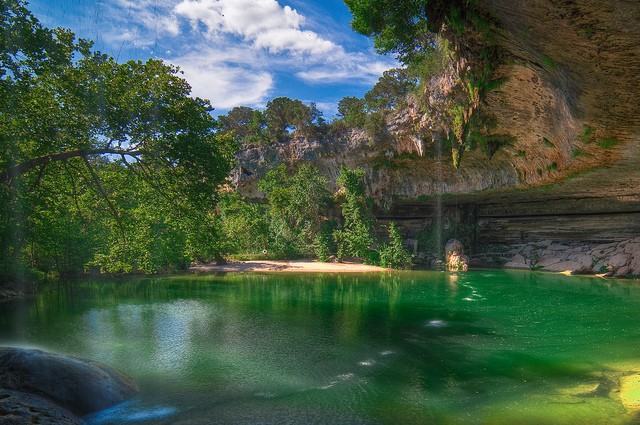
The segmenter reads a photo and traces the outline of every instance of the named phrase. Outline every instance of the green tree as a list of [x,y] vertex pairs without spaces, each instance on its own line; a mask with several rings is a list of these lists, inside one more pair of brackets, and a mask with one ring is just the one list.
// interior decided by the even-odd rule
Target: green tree
[[[31,267],[35,262],[28,263],[26,253],[31,243],[44,253],[64,236],[59,230],[65,225],[75,229],[86,227],[86,208],[82,208],[82,197],[98,199],[101,207],[94,210],[108,215],[120,245],[130,250],[135,248],[126,218],[135,202],[146,202],[132,191],[127,198],[115,196],[121,188],[111,184],[117,174],[121,186],[153,189],[155,194],[145,199],[161,198],[181,217],[187,217],[197,210],[207,211],[215,201],[215,188],[227,176],[234,148],[230,138],[217,135],[209,101],[189,96],[191,89],[177,68],[156,60],[117,63],[113,58],[92,50],[91,42],[76,38],[69,30],[44,28],[20,0],[7,0],[0,5],[0,14],[3,37],[0,41],[0,198],[2,202],[0,232],[0,262]],[[96,245],[115,245],[110,234],[96,232],[105,236]],[[63,193],[62,201],[50,205],[46,201],[55,193]],[[3,279],[20,272],[7,267]],[[46,263],[44,254],[39,256],[40,265]],[[52,224],[51,231],[45,236],[47,224]],[[107,222],[96,218],[91,224]]]
[[298,254],[325,257],[327,252],[331,250],[330,243],[326,237],[329,224],[327,214],[331,204],[331,197],[327,187],[327,178],[321,175],[317,169],[309,164],[302,164],[294,174],[288,173],[286,167],[282,165],[268,172],[264,179],[259,183],[259,187],[268,197],[268,210],[271,245],[271,249],[277,253],[284,254]]
[[372,111],[387,111],[392,110],[404,101],[411,91],[416,87],[417,79],[411,76],[407,68],[396,68],[394,69],[385,71],[373,88],[366,93],[364,98],[367,110]]
[[338,117],[348,126],[353,128],[356,127],[363,127],[366,119],[365,103],[364,99],[348,96],[341,99],[338,104]]
[[277,97],[268,102],[264,113],[268,134],[272,141],[277,142],[284,142],[288,141],[293,137],[313,137],[319,135],[325,124],[321,113],[313,102],[309,107],[299,100],[294,100],[287,97]]
[[392,222],[388,228],[390,242],[384,244],[379,248],[380,262],[380,266],[387,268],[402,269],[407,269],[411,267],[412,263],[412,256],[408,250],[403,245],[403,239],[396,224]]
[[232,109],[225,115],[218,116],[218,121],[220,125],[220,131],[224,133],[228,133],[232,134],[237,143],[241,145],[261,145],[269,143],[266,131],[267,126],[264,115],[261,111],[245,106],[240,106]]
[[359,167],[352,170],[342,166],[337,182],[341,187],[344,194],[344,201],[341,206],[344,221],[341,229],[334,230],[334,235],[338,248],[338,258],[351,256],[360,258],[370,264],[376,264],[378,260],[374,246],[376,242],[374,231],[375,221],[371,199],[366,196],[364,182],[364,170]]
[[269,224],[266,218],[266,210],[265,206],[260,204],[249,202],[244,199],[236,192],[231,192],[222,197],[218,205],[219,206],[222,229],[226,243],[225,252],[247,254],[255,254],[260,253],[269,248]]
[[409,62],[417,60],[430,50],[434,40],[434,35],[451,14],[454,9],[459,14],[468,4],[469,0],[344,0],[353,15],[351,24],[353,29],[362,34],[373,37],[376,49],[381,53],[393,53],[404,62]]

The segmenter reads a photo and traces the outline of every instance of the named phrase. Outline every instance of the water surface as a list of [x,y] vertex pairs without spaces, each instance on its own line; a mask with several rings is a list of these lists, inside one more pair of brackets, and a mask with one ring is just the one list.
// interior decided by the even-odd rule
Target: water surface
[[86,418],[88,424],[474,424],[636,424],[640,418],[624,408],[620,400],[620,378],[640,371],[640,287],[637,283],[536,273],[480,271],[457,274],[434,272],[405,272],[346,275],[240,274],[53,284],[42,288],[34,299],[0,303],[0,344],[32,347],[99,360],[126,372],[140,385],[141,393],[128,402]]

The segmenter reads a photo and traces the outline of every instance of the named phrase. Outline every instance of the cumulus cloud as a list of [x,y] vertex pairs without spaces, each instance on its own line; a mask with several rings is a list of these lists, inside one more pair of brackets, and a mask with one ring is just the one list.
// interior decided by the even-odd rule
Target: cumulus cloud
[[321,54],[330,52],[339,47],[332,42],[324,39],[314,32],[300,29],[306,19],[290,6],[281,6],[276,0],[184,0],[173,9],[176,15],[190,20],[195,29],[200,23],[206,26],[208,36],[214,39],[223,34],[231,34],[241,38],[246,42],[252,43],[256,48],[263,48],[273,53],[280,53],[285,51],[295,54]]
[[[294,80],[309,86],[346,84],[363,87],[372,86],[384,71],[398,65],[392,59],[380,57],[372,52],[350,52],[333,40],[338,27],[334,21],[323,22],[325,9],[316,5],[315,14],[306,17],[293,8],[275,0],[112,0],[106,7],[109,20],[104,23],[104,38],[119,50],[130,49],[136,55],[161,55],[165,61],[180,66],[193,88],[194,95],[210,99],[215,109],[224,110],[240,105],[262,107],[286,79],[287,89]],[[334,29],[328,31],[327,26],[334,25]]]

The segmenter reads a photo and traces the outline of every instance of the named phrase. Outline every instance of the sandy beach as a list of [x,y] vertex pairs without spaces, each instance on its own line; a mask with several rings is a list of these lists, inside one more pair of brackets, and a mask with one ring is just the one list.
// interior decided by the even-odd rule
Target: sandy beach
[[391,269],[357,263],[348,262],[336,263],[327,263],[310,260],[305,260],[276,261],[268,260],[236,261],[221,265],[213,263],[194,265],[190,267],[190,271],[197,272],[305,272],[320,273],[324,272],[337,273],[352,273],[389,271]]

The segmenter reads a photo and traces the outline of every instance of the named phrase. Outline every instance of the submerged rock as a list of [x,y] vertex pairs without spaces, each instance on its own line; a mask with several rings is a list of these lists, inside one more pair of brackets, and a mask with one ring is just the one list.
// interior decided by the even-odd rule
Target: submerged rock
[[634,412],[640,411],[640,374],[635,374],[624,376],[620,379],[620,400],[627,411]]
[[79,416],[104,409],[122,402],[136,394],[138,390],[132,380],[124,374],[106,365],[94,361],[44,352],[36,349],[0,348],[0,391],[13,397],[8,401],[17,396],[5,390],[12,390],[38,396],[54,403],[59,407],[67,410]]

